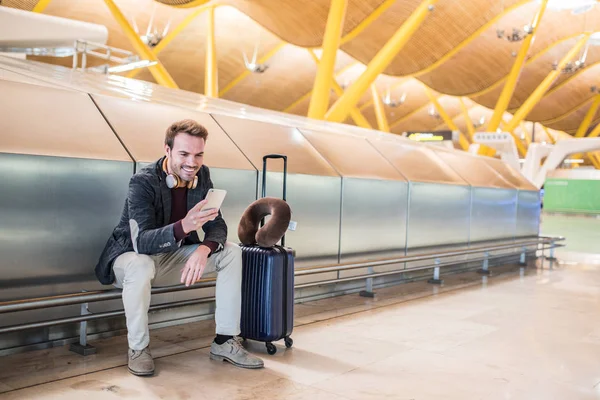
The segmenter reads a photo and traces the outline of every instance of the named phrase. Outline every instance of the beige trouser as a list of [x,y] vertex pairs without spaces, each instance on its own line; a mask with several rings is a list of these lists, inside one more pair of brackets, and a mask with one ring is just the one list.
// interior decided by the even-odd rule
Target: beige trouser
[[[122,294],[127,326],[129,347],[134,350],[141,350],[149,345],[148,313],[151,296],[151,287],[169,286],[181,284],[181,274],[186,262],[193,252],[197,249],[198,245],[183,246],[174,252],[157,254],[151,256],[129,252],[122,254],[116,259],[113,267],[116,278],[115,287],[124,289]],[[217,274],[216,287],[216,309],[215,313],[216,333],[234,336],[240,334],[242,265],[242,253],[238,245],[227,241],[222,251],[214,254],[209,258],[202,277],[214,276],[215,270]]]

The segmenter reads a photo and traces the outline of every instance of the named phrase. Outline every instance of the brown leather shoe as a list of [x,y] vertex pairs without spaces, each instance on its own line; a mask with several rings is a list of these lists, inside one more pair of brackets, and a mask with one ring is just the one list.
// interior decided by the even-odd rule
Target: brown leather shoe
[[129,355],[128,368],[131,373],[137,376],[149,376],[153,375],[155,369],[153,360],[149,347],[149,346],[142,350],[135,350],[129,349]]

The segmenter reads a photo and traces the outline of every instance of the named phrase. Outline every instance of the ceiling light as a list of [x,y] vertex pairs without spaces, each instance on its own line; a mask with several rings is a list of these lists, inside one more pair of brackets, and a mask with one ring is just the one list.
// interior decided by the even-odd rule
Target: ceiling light
[[148,67],[157,64],[157,62],[156,61],[144,60],[134,62],[130,63],[116,66],[108,68],[108,72],[111,73],[118,73],[128,71],[139,68]]

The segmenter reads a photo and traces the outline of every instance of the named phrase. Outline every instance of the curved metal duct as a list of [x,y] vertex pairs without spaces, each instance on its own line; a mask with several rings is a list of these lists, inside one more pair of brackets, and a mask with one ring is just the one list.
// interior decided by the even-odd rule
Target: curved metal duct
[[5,7],[0,7],[0,52],[14,52],[41,55],[67,56],[73,54],[75,41],[80,40],[102,44],[106,44],[108,37],[108,31],[105,26],[64,18],[47,15]]

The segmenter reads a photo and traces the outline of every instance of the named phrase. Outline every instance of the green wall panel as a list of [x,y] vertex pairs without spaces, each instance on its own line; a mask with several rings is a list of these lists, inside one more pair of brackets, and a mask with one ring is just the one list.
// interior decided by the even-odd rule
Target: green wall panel
[[584,213],[600,213],[600,180],[578,180],[568,179],[550,178],[545,181],[544,190],[543,207],[545,211]]

